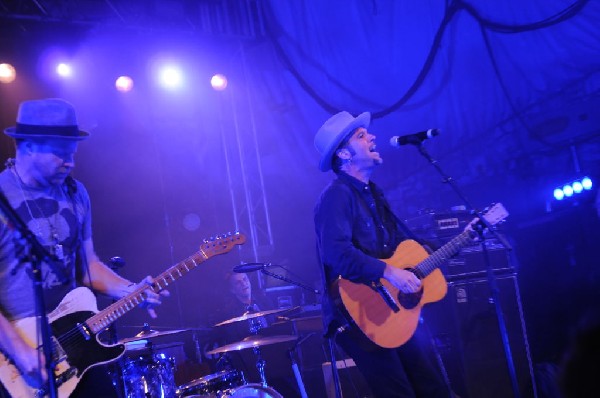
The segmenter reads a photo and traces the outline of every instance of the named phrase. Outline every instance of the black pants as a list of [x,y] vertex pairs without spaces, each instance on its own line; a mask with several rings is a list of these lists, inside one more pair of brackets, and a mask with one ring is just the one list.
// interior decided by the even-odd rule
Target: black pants
[[425,349],[432,345],[418,331],[410,340],[399,348],[389,349],[380,347],[373,343],[358,329],[354,326],[337,335],[336,342],[354,361],[359,370],[365,378],[372,392],[379,398],[389,398],[393,397],[408,398],[448,398],[451,394],[440,372],[430,359],[430,350]]

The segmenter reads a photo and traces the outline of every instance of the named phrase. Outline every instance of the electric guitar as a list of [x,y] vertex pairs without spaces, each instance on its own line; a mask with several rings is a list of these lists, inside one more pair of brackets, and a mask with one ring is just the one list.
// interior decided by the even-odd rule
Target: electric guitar
[[[474,218],[463,232],[430,255],[420,244],[413,240],[406,240],[400,243],[391,258],[383,260],[386,264],[411,271],[421,280],[422,286],[418,292],[406,294],[401,292],[385,280],[370,284],[355,283],[340,277],[332,285],[330,290],[336,302],[343,312],[347,313],[364,334],[377,345],[387,348],[399,347],[412,337],[419,321],[421,308],[425,304],[441,300],[447,294],[447,282],[438,267],[468,244],[474,241],[478,235],[471,227],[476,224],[481,225],[481,221]],[[483,217],[491,226],[507,218],[509,212],[499,203],[488,210]]]
[[[125,348],[124,344],[106,345],[98,341],[98,334],[106,329],[109,325],[144,301],[145,290],[150,289],[157,293],[213,256],[229,252],[232,248],[245,242],[245,235],[238,233],[232,233],[207,240],[200,246],[200,250],[183,261],[171,267],[154,279],[153,285],[141,287],[101,311],[98,311],[95,296],[87,287],[78,287],[67,294],[55,310],[48,314],[52,333],[52,341],[56,364],[54,372],[59,398],[66,398],[71,394],[86,371],[95,366],[112,362],[123,355]],[[42,398],[50,393],[44,388],[36,388],[31,380],[20,372],[11,360],[0,352],[0,380],[13,398]],[[15,321],[13,325],[21,337],[32,347],[36,347],[36,317],[31,317]]]

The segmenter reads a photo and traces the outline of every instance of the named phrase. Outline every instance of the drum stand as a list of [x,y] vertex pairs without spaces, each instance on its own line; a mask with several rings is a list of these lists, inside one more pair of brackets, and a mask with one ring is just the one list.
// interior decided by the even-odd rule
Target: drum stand
[[266,380],[265,372],[264,369],[266,362],[262,357],[261,354],[260,347],[255,347],[254,346],[253,351],[257,358],[256,365],[256,367],[259,373],[261,381],[261,385],[264,387],[268,387]]
[[296,348],[315,333],[311,333],[295,343],[293,347],[288,350],[288,356],[290,360],[292,365],[292,369],[300,392],[301,398],[307,398],[307,394],[305,388],[298,366],[294,353],[296,352]]

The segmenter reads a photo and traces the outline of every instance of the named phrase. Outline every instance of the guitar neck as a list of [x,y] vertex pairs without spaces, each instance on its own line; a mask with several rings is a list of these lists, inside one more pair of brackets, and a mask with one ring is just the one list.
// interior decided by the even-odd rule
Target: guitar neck
[[433,253],[427,258],[417,265],[415,268],[417,275],[424,277],[428,275],[450,258],[456,254],[465,246],[473,241],[472,235],[473,231],[463,231],[463,232],[444,245]]
[[145,291],[149,289],[157,293],[166,288],[167,286],[197,267],[203,262],[209,258],[201,249],[200,251],[166,270],[158,276],[154,278],[154,283],[150,286],[141,286],[133,292],[122,298],[88,319],[86,323],[92,332],[96,334],[105,329],[112,323],[144,301],[144,297]]

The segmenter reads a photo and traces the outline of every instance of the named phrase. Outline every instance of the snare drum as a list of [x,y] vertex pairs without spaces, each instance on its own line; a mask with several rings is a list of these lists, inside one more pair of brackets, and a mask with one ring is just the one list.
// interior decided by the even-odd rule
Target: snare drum
[[231,389],[241,386],[245,384],[244,373],[236,370],[229,371],[225,370],[220,372],[202,377],[184,385],[180,386],[177,390],[177,396],[183,398],[217,397],[226,396]]
[[144,355],[125,359],[122,365],[123,385],[126,398],[175,398],[176,390],[174,378],[174,360],[164,354],[158,353],[153,355]]
[[276,391],[270,387],[265,387],[258,383],[256,384],[248,384],[231,390],[229,396],[233,398],[283,398],[283,396]]

